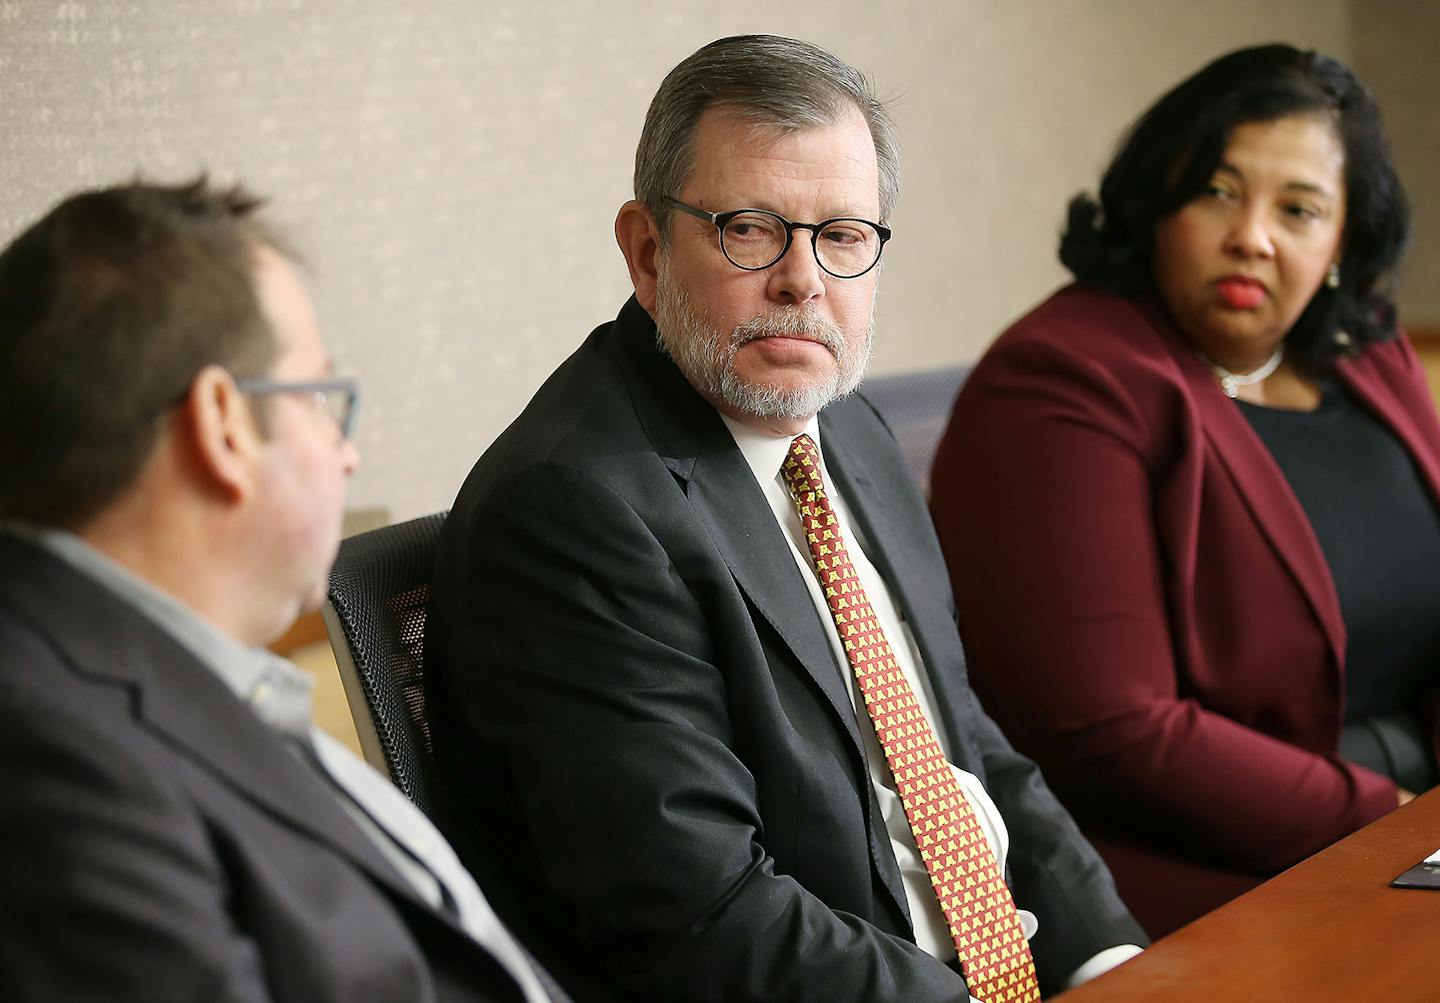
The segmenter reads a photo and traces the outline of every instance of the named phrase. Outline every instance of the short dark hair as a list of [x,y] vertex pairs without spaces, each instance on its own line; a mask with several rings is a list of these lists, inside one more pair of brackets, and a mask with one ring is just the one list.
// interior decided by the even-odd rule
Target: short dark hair
[[265,374],[278,351],[261,311],[254,285],[254,254],[259,246],[281,247],[254,214],[261,201],[239,187],[216,189],[203,177],[171,188],[139,182],[77,194],[58,205],[0,253],[0,479],[0,517],[71,529],[79,527],[109,506],[131,484],[154,448],[161,427],[203,366],[219,363],[241,377]]
[[1347,207],[1339,289],[1322,286],[1286,337],[1287,355],[1304,371],[1319,373],[1340,353],[1395,336],[1395,310],[1385,285],[1409,238],[1409,205],[1395,169],[1373,96],[1345,65],[1331,57],[1279,43],[1236,50],[1214,61],[1167,93],[1132,126],[1103,177],[1098,200],[1084,193],[1071,201],[1059,258],[1079,281],[1132,295],[1154,291],[1152,252],[1157,221],[1188,203],[1208,184],[1236,125],[1312,113],[1332,122],[1344,149]]
[[648,208],[665,236],[672,211],[666,199],[679,196],[693,166],[694,138],[701,114],[711,106],[726,106],[750,121],[791,131],[833,125],[849,106],[859,110],[867,123],[878,155],[880,222],[887,222],[898,200],[900,184],[899,151],[896,128],[884,101],[878,98],[866,76],[826,50],[811,43],[780,36],[758,34],[722,38],[705,45],[673,68],[662,82],[649,107],[636,152],[634,179],[635,198]]

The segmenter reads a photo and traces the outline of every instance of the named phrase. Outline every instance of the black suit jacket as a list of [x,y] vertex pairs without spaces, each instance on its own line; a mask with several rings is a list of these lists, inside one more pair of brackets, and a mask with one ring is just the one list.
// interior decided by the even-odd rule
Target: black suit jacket
[[210,671],[154,623],[87,576],[37,546],[0,533],[0,886],[0,995],[11,1001],[336,1001],[506,1001],[522,999],[509,976],[456,926],[420,900],[340,807],[336,793]]
[[[477,463],[458,497],[441,540],[427,645],[435,739],[444,782],[461,809],[524,820],[501,830],[473,824],[463,840],[495,904],[578,998],[602,998],[617,990],[656,1000],[963,1000],[961,977],[914,945],[901,882],[871,788],[855,713],[827,635],[834,627],[818,613],[768,504],[720,418],[656,347],[654,323],[632,298],[616,322],[598,328]],[[1035,953],[1043,982],[1054,987],[1082,961],[1110,945],[1144,942],[1103,867],[1028,761],[1017,755],[978,707],[966,679],[947,575],[924,505],[887,428],[863,399],[851,397],[820,416],[825,459],[916,637],[930,674],[952,761],[983,779],[1012,833],[1009,867],[1018,904],[1040,917]]]

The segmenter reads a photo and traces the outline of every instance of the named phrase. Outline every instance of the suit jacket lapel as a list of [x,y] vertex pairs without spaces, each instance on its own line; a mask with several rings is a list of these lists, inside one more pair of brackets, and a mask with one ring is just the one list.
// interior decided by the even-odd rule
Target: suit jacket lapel
[[[948,665],[964,666],[956,625],[949,606],[950,586],[948,580],[926,580],[922,570],[935,562],[935,549],[926,547],[926,536],[897,511],[897,501],[891,497],[894,487],[876,482],[853,434],[845,434],[843,414],[838,409],[822,413],[822,446],[827,468],[846,501],[851,514],[869,544],[866,555],[880,571],[911,632],[926,667],[926,677],[935,696],[934,711],[939,717],[940,739],[951,762],[983,778],[983,769],[967,723],[959,718],[957,709],[964,704],[966,684],[963,672],[943,670]],[[903,643],[904,638],[894,638],[891,643]]]
[[1277,463],[1235,403],[1221,392],[1208,366],[1197,357],[1154,305],[1148,307],[1152,321],[1167,342],[1202,426],[1218,465],[1227,471],[1245,505],[1310,604],[1328,640],[1336,664],[1344,665],[1346,634],[1337,594],[1328,566],[1308,518]]
[[136,692],[136,716],[148,728],[223,784],[312,839],[347,858],[387,888],[427,911],[432,911],[351,820],[316,769],[303,766],[281,738],[236,697],[216,675],[173,638],[104,587],[56,557],[28,543],[0,536],[0,565],[11,571],[0,582],[4,601],[40,627],[86,676],[112,680]]
[[621,312],[618,330],[623,343],[622,358],[639,418],[660,457],[685,490],[701,529],[706,533],[759,616],[769,623],[820,691],[833,714],[836,727],[848,736],[869,828],[868,839],[873,866],[899,914],[908,920],[908,908],[898,868],[876,811],[859,727],[842,672],[850,669],[839,664],[828,639],[833,625],[821,617],[794,561],[790,559],[789,545],[746,461],[714,409],[696,393],[671,361],[654,347],[654,324],[633,298]]
[[[1168,335],[1191,394],[1222,464],[1228,469],[1240,493],[1314,609],[1328,639],[1337,664],[1343,665],[1347,636],[1333,578],[1310,523],[1278,465],[1233,402],[1220,393],[1207,367],[1192,353],[1180,347],[1179,339],[1162,319],[1156,323]],[[1404,401],[1408,388],[1388,386],[1369,355],[1339,362],[1335,371],[1339,380],[1391,430],[1415,463],[1438,505],[1440,501],[1440,430],[1432,420],[1422,427]],[[1421,400],[1418,413],[1431,414],[1429,400]]]
[[[1411,388],[1387,387],[1383,376],[1377,373],[1369,354],[1353,359],[1341,360],[1336,369],[1337,376],[1351,392],[1380,418],[1401,443],[1415,463],[1429,490],[1432,499],[1440,505],[1440,428],[1427,395],[1421,398],[1417,407],[1407,406],[1405,396]],[[1411,364],[1418,365],[1411,352],[1407,351]],[[1428,395],[1428,388],[1421,393]]]
[[654,323],[632,298],[621,312],[618,329],[623,342],[622,355],[638,416],[662,461],[681,484],[700,524],[759,615],[773,628],[818,687],[863,763],[861,740],[846,686],[826,633],[832,627],[820,618],[797,566],[789,557],[789,546],[753,474],[715,410],[695,392],[672,362],[654,347]]
[[825,696],[840,725],[858,750],[861,740],[847,688],[826,632],[834,627],[822,619],[801,576],[801,571],[790,558],[789,546],[741,453],[732,448],[728,454],[707,456],[695,464],[687,493],[699,522],[715,544],[738,583],[760,615],[773,627]]

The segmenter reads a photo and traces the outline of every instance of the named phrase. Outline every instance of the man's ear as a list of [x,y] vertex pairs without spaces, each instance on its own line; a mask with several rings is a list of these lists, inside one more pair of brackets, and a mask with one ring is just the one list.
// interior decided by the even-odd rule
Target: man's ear
[[202,369],[192,381],[181,410],[183,423],[188,430],[190,450],[198,472],[208,485],[230,501],[242,502],[252,497],[258,486],[258,476],[263,440],[249,401],[236,385],[232,376],[222,366],[210,365]]
[[658,228],[649,210],[640,202],[631,199],[622,206],[615,221],[615,233],[618,244],[626,260],[638,303],[653,317],[655,313],[657,274],[657,257],[661,246]]

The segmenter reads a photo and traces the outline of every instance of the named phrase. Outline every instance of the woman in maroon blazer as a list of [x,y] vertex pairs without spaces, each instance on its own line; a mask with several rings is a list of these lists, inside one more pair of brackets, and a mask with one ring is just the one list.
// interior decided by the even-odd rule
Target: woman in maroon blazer
[[1408,237],[1408,213],[1369,92],[1338,61],[1278,45],[1238,51],[1216,61],[1166,95],[1136,124],[1105,175],[1099,197],[1074,200],[1060,256],[1078,279],[1010,328],[985,355],[962,391],[934,466],[932,509],[950,567],[975,687],[1016,746],[1034,758],[1110,864],[1124,899],[1153,936],[1160,936],[1371,821],[1435,781],[1434,716],[1423,711],[1440,674],[1440,430],[1421,370],[1380,289]]

